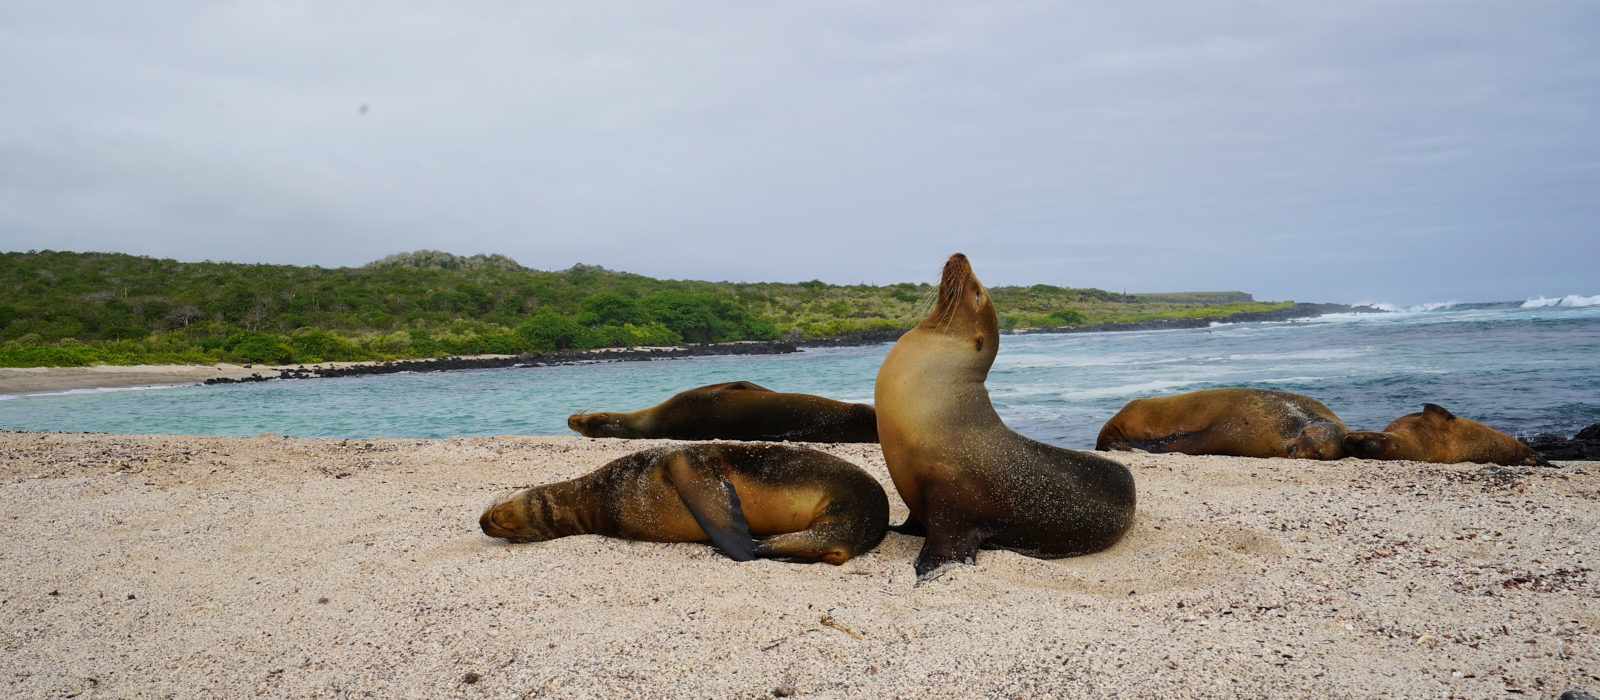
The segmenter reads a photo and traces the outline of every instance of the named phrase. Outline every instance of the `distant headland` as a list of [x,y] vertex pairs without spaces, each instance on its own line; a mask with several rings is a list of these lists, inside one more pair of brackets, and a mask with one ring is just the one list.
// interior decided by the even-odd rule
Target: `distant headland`
[[[821,282],[759,283],[664,280],[582,264],[558,272],[530,269],[503,255],[462,256],[424,250],[397,254],[354,268],[179,261],[115,253],[40,251],[0,253],[0,367],[26,367],[110,364],[209,364],[224,362],[280,365],[334,362],[414,360],[479,354],[571,353],[584,350],[740,343],[732,351],[755,347],[741,340],[799,347],[891,342],[924,315],[935,288],[925,283],[834,285]],[[1243,291],[1117,294],[1099,289],[1038,284],[991,289],[1005,332],[1033,333],[1202,327],[1214,322],[1286,320],[1378,308],[1257,301]]]

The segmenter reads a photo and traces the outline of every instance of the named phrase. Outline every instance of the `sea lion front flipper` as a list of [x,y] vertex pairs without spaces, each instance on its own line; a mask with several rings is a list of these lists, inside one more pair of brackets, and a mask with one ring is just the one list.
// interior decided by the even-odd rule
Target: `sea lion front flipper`
[[901,524],[896,526],[892,525],[888,527],[889,530],[903,535],[919,537],[927,537],[927,527],[913,514],[908,514],[906,520]]
[[742,562],[755,560],[755,546],[736,489],[712,464],[697,463],[682,451],[668,459],[668,475],[680,497],[697,523],[715,546],[731,559]]
[[970,527],[964,529],[930,530],[914,566],[919,584],[937,578],[939,569],[947,564],[958,563],[970,564],[975,562],[976,553],[987,537],[977,527]]

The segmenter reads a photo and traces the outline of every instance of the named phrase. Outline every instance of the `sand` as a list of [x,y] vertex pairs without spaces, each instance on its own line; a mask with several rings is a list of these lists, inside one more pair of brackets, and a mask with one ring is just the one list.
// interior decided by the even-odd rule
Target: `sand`
[[245,368],[237,365],[220,364],[216,365],[138,365],[122,366],[102,365],[79,367],[0,368],[0,395],[51,393],[95,389],[174,386],[198,384],[212,378],[238,379],[257,374],[264,376],[277,376],[278,369],[261,367]]
[[[588,536],[509,546],[477,532],[480,509],[513,487],[573,477],[654,442],[545,437],[361,441],[0,432],[0,516],[6,545],[0,554],[0,686],[8,697],[772,697],[775,691],[809,697],[1554,697],[1568,688],[1600,689],[1600,606],[1593,573],[1600,516],[1600,463],[1568,463],[1560,469],[1123,454],[1140,487],[1139,523],[1120,545],[1102,554],[1051,562],[995,551],[918,588],[910,565],[922,540],[891,533],[877,549],[842,566],[731,562],[704,545],[639,543]],[[877,445],[819,446],[866,468],[892,493]],[[906,510],[891,494],[897,521]]]
[[[75,367],[0,368],[0,396],[53,393],[99,389],[119,389],[192,385],[214,378],[241,379],[254,376],[275,377],[285,370],[320,368],[340,368],[381,364],[382,360],[355,362],[327,362],[309,365],[236,365],[225,363],[210,365],[102,365]],[[508,355],[464,355],[461,359],[504,358]]]

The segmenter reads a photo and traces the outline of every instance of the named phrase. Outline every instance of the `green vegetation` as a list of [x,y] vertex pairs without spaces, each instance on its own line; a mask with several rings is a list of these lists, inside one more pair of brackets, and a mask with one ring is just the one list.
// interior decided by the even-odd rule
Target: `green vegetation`
[[[582,264],[560,272],[534,271],[500,255],[461,257],[429,250],[393,255],[357,269],[178,261],[118,254],[33,251],[0,254],[0,366],[245,362],[277,364],[617,347],[835,336],[913,325],[926,314],[934,289],[928,284],[834,286],[818,281],[795,283],[737,283],[655,279]],[[1099,290],[1036,285],[991,289],[1005,328],[1062,326],[1183,316],[1207,317],[1279,308],[1289,303],[1259,303],[1238,292],[1121,295]]]

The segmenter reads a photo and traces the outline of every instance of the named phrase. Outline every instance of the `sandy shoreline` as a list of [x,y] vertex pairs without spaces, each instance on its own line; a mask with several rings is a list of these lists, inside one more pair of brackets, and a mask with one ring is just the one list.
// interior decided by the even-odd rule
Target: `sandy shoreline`
[[[312,368],[343,368],[379,365],[381,361],[357,362],[328,362],[312,365],[255,365],[248,367],[224,363],[213,365],[99,365],[76,367],[0,368],[0,396],[59,392],[89,389],[113,389],[201,384],[210,379],[244,379],[256,376],[277,377],[281,372]],[[509,357],[502,355],[469,355],[462,358],[471,359]]]
[[[1139,480],[1139,523],[1122,544],[1103,554],[1055,562],[994,551],[926,586],[914,589],[911,562],[921,541],[891,533],[876,551],[840,566],[729,562],[705,546],[636,543],[586,536],[533,545],[506,545],[477,533],[475,517],[491,499],[513,487],[567,478],[655,442],[542,437],[358,441],[0,432],[0,518],[8,545],[0,555],[0,685],[12,697],[346,697],[769,697],[778,686],[816,697],[1082,696],[1087,697],[1554,697],[1570,687],[1600,689],[1600,598],[1593,573],[1600,524],[1600,463],[1570,463],[1556,470],[1345,461],[1331,463],[1169,455],[1121,455]],[[868,469],[892,492],[876,445],[821,446]],[[906,510],[891,494],[897,521]]]

